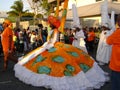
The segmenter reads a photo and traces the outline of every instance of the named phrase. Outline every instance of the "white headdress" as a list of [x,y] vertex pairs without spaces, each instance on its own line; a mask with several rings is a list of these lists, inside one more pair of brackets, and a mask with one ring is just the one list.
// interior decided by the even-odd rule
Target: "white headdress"
[[113,10],[111,13],[111,27],[114,32],[115,29],[115,12]]
[[79,16],[78,18],[77,8],[74,2],[72,5],[72,10],[73,14],[72,12],[73,18],[73,27],[77,27],[81,28],[80,21]]
[[104,26],[109,27],[110,25],[110,19],[108,15],[108,2],[109,1],[105,0],[104,1],[101,6],[101,25]]

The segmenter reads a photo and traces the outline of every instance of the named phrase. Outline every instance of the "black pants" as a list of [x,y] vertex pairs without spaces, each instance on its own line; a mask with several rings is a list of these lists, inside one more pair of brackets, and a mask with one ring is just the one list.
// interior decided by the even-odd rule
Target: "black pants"
[[24,52],[24,43],[20,43],[19,46],[19,52],[22,53]]
[[89,41],[87,42],[88,52],[93,52],[94,50],[94,41]]
[[0,56],[3,52],[3,49],[1,43],[0,46]]
[[111,82],[112,90],[120,90],[120,72],[112,71],[111,74]]

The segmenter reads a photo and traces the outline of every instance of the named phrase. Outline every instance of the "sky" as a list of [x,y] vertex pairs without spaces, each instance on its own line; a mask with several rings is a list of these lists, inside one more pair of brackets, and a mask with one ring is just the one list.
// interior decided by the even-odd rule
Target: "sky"
[[[0,0],[0,11],[9,11],[11,6],[15,3],[13,2],[17,0]],[[22,0],[24,5],[24,10],[28,10],[26,9],[30,10],[30,7],[27,1],[28,0]],[[82,4],[86,3],[87,0],[76,0],[77,2],[77,6],[80,6],[81,3],[84,3]],[[73,1],[75,4],[75,0],[69,0],[69,3],[68,8],[70,9],[72,6]],[[91,0],[89,0],[89,1],[90,1]]]
[[[11,6],[14,4],[15,3],[13,2],[17,0],[0,0],[0,11],[9,11]],[[29,7],[29,3],[28,5],[27,0],[22,0],[24,5],[24,9],[28,9]]]

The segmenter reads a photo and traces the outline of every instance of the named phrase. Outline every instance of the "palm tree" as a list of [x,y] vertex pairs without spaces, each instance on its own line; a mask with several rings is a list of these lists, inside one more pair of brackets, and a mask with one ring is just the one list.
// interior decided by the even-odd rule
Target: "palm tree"
[[19,28],[20,26],[20,20],[23,14],[27,12],[28,10],[23,11],[23,4],[22,0],[18,0],[16,1],[15,1],[13,5],[11,7],[12,10],[8,12],[6,12],[10,15],[8,16],[12,16],[16,17],[16,28]]

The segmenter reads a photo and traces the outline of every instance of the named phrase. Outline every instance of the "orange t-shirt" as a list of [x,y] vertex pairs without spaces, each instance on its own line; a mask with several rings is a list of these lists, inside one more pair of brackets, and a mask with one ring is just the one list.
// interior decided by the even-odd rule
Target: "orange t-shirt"
[[14,44],[13,39],[13,33],[12,28],[11,30],[8,26],[7,29],[6,27],[2,33],[2,41],[1,39],[2,43],[3,49],[4,52],[8,52],[10,43],[9,40],[10,35],[12,38],[11,45],[12,43],[11,48],[12,50],[13,48],[13,42]]
[[95,38],[95,33],[93,32],[89,32],[88,35],[88,41],[93,41]]
[[111,70],[120,72],[120,29],[117,29],[113,34],[108,37],[106,41],[109,45],[114,45],[112,47],[112,51],[111,55],[110,62],[109,66]]

